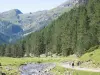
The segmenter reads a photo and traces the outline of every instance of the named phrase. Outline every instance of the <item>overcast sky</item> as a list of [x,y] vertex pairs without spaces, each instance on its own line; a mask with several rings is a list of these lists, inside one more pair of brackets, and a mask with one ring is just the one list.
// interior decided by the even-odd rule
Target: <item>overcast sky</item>
[[53,8],[65,2],[66,1],[68,0],[0,0],[0,12],[8,11],[9,10],[14,9],[18,9],[22,11],[23,13],[27,13],[32,12],[43,10],[48,10]]

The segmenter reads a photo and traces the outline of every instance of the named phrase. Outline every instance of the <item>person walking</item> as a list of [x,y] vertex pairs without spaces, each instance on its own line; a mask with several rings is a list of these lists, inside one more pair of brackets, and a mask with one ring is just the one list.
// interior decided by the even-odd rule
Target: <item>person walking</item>
[[80,63],[82,62],[78,61],[77,64],[77,66],[80,66]]
[[74,67],[74,60],[72,63],[72,67]]

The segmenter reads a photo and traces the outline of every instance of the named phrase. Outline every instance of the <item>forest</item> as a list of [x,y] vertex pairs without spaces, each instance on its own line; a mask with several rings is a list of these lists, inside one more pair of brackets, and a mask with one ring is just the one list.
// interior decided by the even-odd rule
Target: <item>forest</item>
[[77,54],[79,56],[87,52],[92,51],[91,47],[92,48],[97,48],[100,44],[100,0],[89,0],[89,2],[87,4],[81,5],[78,7],[73,8],[71,11],[67,12],[62,15],[57,19],[53,21],[53,22],[43,29],[34,33],[33,33],[22,39],[16,43],[10,44],[4,44],[0,46],[0,56],[15,57],[31,56],[35,56],[39,57],[41,54],[45,54],[47,56],[52,56],[50,55],[55,54],[59,56],[67,56],[73,54]]

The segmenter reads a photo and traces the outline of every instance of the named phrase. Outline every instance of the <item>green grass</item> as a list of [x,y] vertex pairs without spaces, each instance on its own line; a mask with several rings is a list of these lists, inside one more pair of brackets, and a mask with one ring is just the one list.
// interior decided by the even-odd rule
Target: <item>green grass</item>
[[80,71],[69,69],[64,68],[59,66],[56,67],[52,70],[50,71],[52,72],[56,75],[65,75],[65,73],[69,73],[69,72],[74,75],[100,75],[100,73],[92,72]]
[[[43,63],[44,61],[44,63],[49,62],[53,62],[57,64],[58,63],[65,61],[77,59],[73,57],[75,56],[70,56],[66,58],[66,57],[53,58],[49,57],[45,58],[40,58],[36,57],[32,58],[28,57],[20,58],[16,58],[4,57],[0,57],[0,62],[2,65],[2,72],[6,73],[8,75],[20,75],[18,73],[18,69],[21,64],[25,64],[33,62],[39,62]],[[8,66],[11,66],[9,67],[13,69],[9,71],[5,68]]]
[[24,58],[16,58],[4,57],[0,57],[0,63],[4,66],[9,65],[16,66],[20,66],[22,64],[34,62],[57,62],[57,63],[70,60],[74,60],[77,59],[72,56],[68,56],[70,57],[64,57],[54,58],[50,57],[44,58],[40,58],[36,57],[32,58],[28,57]]
[[80,60],[84,61],[91,60],[96,63],[100,63],[100,49],[99,49],[95,50],[95,51],[84,54],[80,59]]
[[[72,58],[69,58],[69,59],[65,57],[57,58],[49,58],[51,57],[45,58],[36,58],[38,57],[30,58],[26,57],[28,58],[16,58],[4,57],[0,57],[0,62],[2,65],[2,72],[6,73],[8,75],[20,75],[18,73],[18,69],[21,64],[25,64],[33,62],[35,63],[36,61],[36,63],[40,62],[43,63],[50,62],[59,63],[64,61],[68,59],[68,60]],[[6,69],[7,66],[11,66],[9,67],[13,69],[11,70],[10,71]]]
[[[18,71],[18,69],[21,64],[25,64],[33,62],[39,62],[44,63],[49,62],[53,62],[57,64],[57,66],[53,69],[50,71],[52,72],[56,75],[64,75],[64,73],[69,72],[73,72],[73,75],[100,75],[100,73],[96,73],[81,71],[79,71],[66,69],[60,66],[59,63],[66,61],[73,61],[74,60],[79,61],[77,60],[85,61],[90,60],[90,59],[96,62],[97,63],[99,63],[100,61],[99,59],[100,55],[100,49],[99,49],[97,50],[96,50],[92,52],[84,54],[80,59],[75,56],[76,55],[70,55],[72,56],[65,57],[51,58],[52,57],[43,58],[33,57],[35,58],[28,57],[20,58],[16,58],[4,57],[0,57],[0,62],[2,65],[2,72],[6,73],[8,75],[20,75]],[[9,66],[13,69],[9,71],[4,68],[8,66]]]
[[100,73],[92,72],[80,71],[74,71],[74,74],[72,75],[100,75]]
[[55,68],[50,71],[52,72],[56,75],[64,75],[64,73],[68,70],[64,68],[59,66],[56,66]]

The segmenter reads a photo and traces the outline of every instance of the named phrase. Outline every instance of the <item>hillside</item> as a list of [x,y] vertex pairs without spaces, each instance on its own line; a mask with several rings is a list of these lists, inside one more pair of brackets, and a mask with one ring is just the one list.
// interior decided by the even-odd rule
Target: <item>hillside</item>
[[51,56],[53,54],[67,56],[73,54],[78,54],[76,55],[80,56],[88,51],[90,48],[100,44],[100,16],[100,7],[99,0],[89,0],[89,2],[85,5],[83,5],[73,9],[67,13],[65,13],[56,20],[52,22],[49,26],[45,27],[43,30],[39,31],[36,32],[31,34],[27,37],[25,38],[21,41],[14,45],[10,45],[6,47],[6,50],[5,55],[8,56],[15,56],[13,57],[20,56],[38,56],[42,54],[46,54],[47,56]]
[[8,43],[9,41],[9,37],[1,33],[0,34],[0,44],[4,43]]
[[[3,41],[5,42],[0,42],[0,44],[5,43],[10,43],[16,41],[16,40],[21,38],[23,33],[23,29],[19,26],[15,24],[13,24],[10,22],[5,21],[1,20],[0,21],[0,32],[2,35],[0,37],[1,37],[5,37],[3,36],[7,37],[5,36],[10,37],[6,39],[6,38],[3,38]],[[0,39],[1,41],[2,39],[0,38]]]
[[[80,60],[85,61],[91,60],[92,61],[97,64],[97,63],[100,63],[100,59],[99,61],[100,55],[100,48],[98,49],[97,49],[91,52],[87,53],[83,55],[82,56],[80,59]],[[98,64],[98,65],[99,65],[100,64]]]
[[[19,10],[18,9],[14,9],[7,11],[6,11],[2,13],[0,13],[0,22],[5,21],[5,22],[9,22],[13,24],[11,25],[17,25],[17,27],[19,27],[24,31],[22,32],[19,31],[18,33],[22,34],[19,36],[20,35],[16,33],[15,35],[16,35],[14,38],[15,38],[17,39],[14,39],[13,39],[12,35],[14,34],[9,34],[8,33],[4,32],[4,34],[7,34],[9,35],[10,39],[12,39],[12,43],[13,42],[20,38],[21,37],[25,36],[31,33],[39,30],[42,29],[50,23],[52,23],[50,22],[57,18],[62,14],[65,12],[67,12],[74,7],[79,6],[77,5],[81,5],[78,3],[84,3],[83,0],[69,0],[59,6],[55,7],[55,8],[50,10],[46,10],[34,12],[32,12],[24,14]],[[1,30],[2,26],[7,26],[5,27],[7,31],[8,28],[6,27],[9,27],[9,24],[4,23],[3,25],[2,23],[0,24],[0,28]]]

